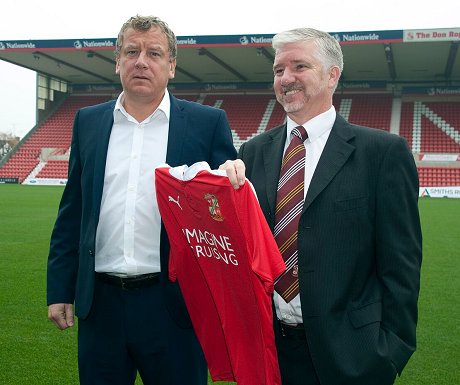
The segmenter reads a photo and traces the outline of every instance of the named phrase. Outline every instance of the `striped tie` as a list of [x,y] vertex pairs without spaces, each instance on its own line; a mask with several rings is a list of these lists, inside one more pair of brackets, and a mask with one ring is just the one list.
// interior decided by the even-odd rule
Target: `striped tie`
[[280,176],[277,192],[277,203],[276,207],[274,236],[286,265],[286,270],[278,279],[275,283],[275,289],[288,304],[299,292],[298,271],[298,258],[297,241],[298,225],[303,205],[304,197],[304,182],[305,152],[304,141],[308,136],[304,127],[298,126],[292,130],[292,138],[288,147],[285,152],[281,167]]

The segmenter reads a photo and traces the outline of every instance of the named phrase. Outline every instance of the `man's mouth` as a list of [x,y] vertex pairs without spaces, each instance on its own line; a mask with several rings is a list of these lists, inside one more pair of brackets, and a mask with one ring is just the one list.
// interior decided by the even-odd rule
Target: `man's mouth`
[[288,96],[293,95],[301,91],[301,89],[300,88],[296,88],[291,87],[287,88],[284,88],[283,91],[284,95]]

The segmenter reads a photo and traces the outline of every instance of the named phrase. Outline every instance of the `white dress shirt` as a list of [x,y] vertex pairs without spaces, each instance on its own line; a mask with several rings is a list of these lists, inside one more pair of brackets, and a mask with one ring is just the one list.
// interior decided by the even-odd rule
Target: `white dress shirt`
[[166,90],[163,100],[155,111],[143,121],[139,122],[126,112],[122,104],[124,93],[119,96],[114,109],[114,121],[110,137],[106,162],[103,191],[99,221],[96,236],[95,271],[122,276],[133,276],[160,271],[160,242],[161,220],[156,198],[154,172],[156,166],[165,163],[168,139],[170,108],[169,92]]
[[[329,110],[315,117],[302,125],[306,130],[308,134],[308,138],[303,142],[306,149],[305,175],[304,184],[304,197],[306,196],[311,181],[318,162],[323,151],[330,133],[336,117],[336,112],[333,105]],[[274,291],[274,301],[278,319],[284,323],[289,324],[297,324],[302,323],[302,314],[299,294],[287,304],[280,295]],[[287,117],[287,135],[284,152],[286,150],[292,137],[291,131],[299,125]]]

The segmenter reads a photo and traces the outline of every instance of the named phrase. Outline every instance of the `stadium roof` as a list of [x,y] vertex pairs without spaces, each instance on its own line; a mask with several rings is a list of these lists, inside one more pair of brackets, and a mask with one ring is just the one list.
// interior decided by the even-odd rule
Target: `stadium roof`
[[[443,29],[342,32],[331,32],[340,42],[344,53],[345,66],[341,82],[361,82],[415,84],[446,86],[460,86],[460,28]],[[175,79],[169,83],[176,86],[201,83],[271,83],[273,76],[272,70],[273,54],[271,47],[271,39],[274,35],[224,35],[220,36],[178,36],[178,63]],[[57,79],[63,80],[72,85],[119,85],[119,77],[115,73],[114,49],[116,38],[97,39],[40,40],[0,41],[0,59]]]

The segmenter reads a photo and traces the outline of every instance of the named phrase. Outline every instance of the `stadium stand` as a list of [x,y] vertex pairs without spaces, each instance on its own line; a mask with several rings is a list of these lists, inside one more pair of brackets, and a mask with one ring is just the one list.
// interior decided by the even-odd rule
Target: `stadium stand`
[[68,169],[68,160],[49,160],[43,168],[37,173],[36,178],[55,178],[59,179],[66,178]]
[[[82,107],[103,102],[109,98],[106,96],[69,96],[56,112],[20,142],[15,150],[0,170],[0,177],[5,178],[18,178],[20,184],[30,175],[51,178],[67,178],[67,160],[61,160],[59,168],[53,166],[54,161],[43,159],[44,149],[50,149],[45,157],[63,157],[68,159],[67,153],[70,147],[72,130],[73,119],[77,110]],[[66,167],[62,168],[63,161]],[[46,169],[51,167],[51,171]],[[48,164],[52,162],[50,167]]]
[[[451,28],[381,31],[354,31],[334,32],[334,37],[342,44],[345,66],[333,101],[337,111],[352,123],[378,128],[406,138],[416,161],[422,187],[457,186],[460,190],[460,57],[458,53],[460,26]],[[73,117],[77,108],[113,98],[121,91],[120,79],[114,72],[113,48],[117,38],[100,39],[0,41],[0,59],[37,71],[37,94],[36,113],[39,123],[13,149],[2,146],[3,156],[0,160],[0,183],[27,183],[34,180],[51,181],[61,178],[65,184],[67,162]],[[237,148],[252,136],[283,123],[286,114],[275,99],[272,88],[274,55],[271,49],[271,34],[242,35],[178,37],[178,64],[174,78],[170,82],[170,90],[178,97],[224,109],[227,113]],[[66,99],[59,109],[54,108]]]
[[390,127],[392,112],[392,106],[393,98],[391,94],[372,94],[359,95],[334,95],[334,105],[337,111],[348,120],[353,123],[365,126],[378,128],[383,130],[390,131]]
[[429,103],[418,101],[413,102],[404,102],[402,108],[402,114],[400,135],[406,138],[414,153],[460,153],[460,102],[433,102]]
[[451,186],[460,186],[460,168],[446,167],[418,167],[419,178],[421,186],[428,187]]
[[[396,131],[407,139],[417,161],[421,186],[460,186],[460,162],[438,166],[432,163],[422,164],[418,159],[419,154],[427,153],[448,154],[460,154],[460,102],[424,102],[415,100],[402,102],[400,124]],[[38,178],[63,179],[67,178],[68,154],[71,138],[71,131],[74,115],[78,108],[108,100],[112,96],[69,96],[56,112],[44,122],[24,140],[19,145],[8,161],[0,170],[0,177],[9,178],[18,178],[21,183],[29,177]],[[236,148],[256,134],[283,123],[286,115],[271,93],[238,94],[222,93],[199,94],[177,94],[177,97],[221,108],[226,111],[231,126]],[[334,104],[337,110],[351,122],[390,131],[393,112],[394,98],[390,93],[379,94],[337,94],[334,98]]]
[[[202,103],[224,109],[226,112],[232,129],[235,146],[239,148],[242,143],[259,133],[263,132],[272,127],[282,123],[284,119],[284,113],[280,116],[278,121],[272,117],[276,104],[276,100],[273,95],[262,94],[250,95],[222,95],[207,95],[204,99]],[[268,124],[274,122],[272,126]]]

